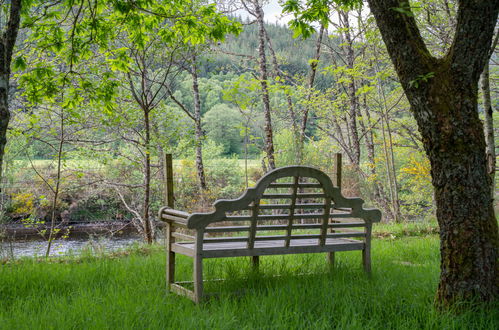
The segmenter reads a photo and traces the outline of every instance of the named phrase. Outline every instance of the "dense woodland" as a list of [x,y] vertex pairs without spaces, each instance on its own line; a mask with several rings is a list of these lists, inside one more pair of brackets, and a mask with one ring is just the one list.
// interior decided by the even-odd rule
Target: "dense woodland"
[[[431,221],[438,217],[434,186],[445,163],[438,160],[431,146],[433,136],[413,100],[440,76],[439,68],[417,71],[419,61],[414,60],[414,69],[405,66],[382,40],[391,40],[379,26],[382,14],[359,3],[344,5],[328,2],[327,12],[313,7],[321,1],[311,1],[307,9],[296,1],[287,1],[283,13],[293,18],[289,25],[267,22],[264,3],[258,0],[222,1],[216,5],[208,1],[0,1],[0,27],[3,32],[1,73],[0,142],[0,220],[5,223],[20,222],[28,226],[46,224],[41,234],[50,241],[57,230],[82,221],[132,221],[148,242],[154,239],[156,211],[164,204],[165,154],[173,154],[176,207],[190,211],[207,210],[215,199],[237,197],[246,187],[254,184],[265,172],[280,166],[299,164],[315,166],[334,176],[334,153],[343,153],[343,193],[348,196],[359,196],[382,211],[384,222]],[[416,22],[429,55],[442,59],[455,45],[459,0],[425,0],[408,2],[371,0],[371,7],[393,2],[392,16]],[[477,123],[486,141],[482,151],[487,167],[484,188],[488,204],[494,196],[496,159],[494,139],[499,75],[496,48],[499,34],[491,30],[483,57],[478,94]],[[407,71],[413,76],[399,78]]]

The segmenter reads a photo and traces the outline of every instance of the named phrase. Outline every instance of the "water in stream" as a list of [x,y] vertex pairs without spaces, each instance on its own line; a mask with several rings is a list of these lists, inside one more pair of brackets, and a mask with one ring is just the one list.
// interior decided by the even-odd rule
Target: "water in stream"
[[[137,237],[103,237],[95,239],[75,239],[53,240],[50,256],[58,256],[71,254],[76,255],[80,254],[83,250],[90,250],[97,253],[104,252],[114,251],[132,246],[133,244],[141,242],[141,239]],[[26,241],[18,241],[12,242],[0,241],[0,259],[7,258],[31,257],[36,256],[44,256],[47,246],[47,241],[40,241],[28,240]]]

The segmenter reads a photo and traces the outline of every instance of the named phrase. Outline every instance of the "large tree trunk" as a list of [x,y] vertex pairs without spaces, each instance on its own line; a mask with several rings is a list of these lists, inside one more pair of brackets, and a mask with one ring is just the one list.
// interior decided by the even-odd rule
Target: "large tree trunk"
[[22,3],[22,0],[12,0],[10,5],[9,18],[5,28],[0,37],[0,183],[2,180],[2,172],[5,147],[7,140],[7,131],[10,119],[10,115],[8,98],[9,90],[9,82],[11,70],[10,71],[13,49],[16,41],[19,28]]
[[452,45],[447,55],[440,59],[435,58],[428,52],[413,15],[392,10],[403,6],[400,0],[369,0],[370,6],[410,104],[422,136],[425,149],[431,163],[432,182],[435,192],[441,243],[441,273],[437,296],[438,305],[447,306],[462,300],[490,301],[499,297],[498,280],[499,235],[490,192],[490,176],[488,175],[483,128],[478,116],[477,103],[478,81],[486,61],[499,9],[499,0],[459,1],[456,34]]
[[483,128],[477,113],[477,100],[476,89],[467,93],[460,88],[447,81],[440,80],[429,95],[428,104],[419,108],[417,112],[434,114],[436,121],[430,125],[422,114],[417,117],[420,127],[426,124],[422,131],[426,150],[431,162],[433,184],[435,188],[435,193],[441,241],[441,277],[438,292],[438,300],[446,304],[457,299],[477,297],[488,300],[498,295],[497,279],[499,275],[497,271],[498,245],[498,229],[489,188],[490,180],[487,171]]
[[203,135],[201,119],[201,105],[199,88],[197,70],[196,58],[194,55],[191,75],[193,80],[192,90],[193,88],[194,110],[194,115],[196,138],[196,162],[197,174],[199,182],[200,187],[203,191],[207,189],[204,168],[202,153],[202,149]]

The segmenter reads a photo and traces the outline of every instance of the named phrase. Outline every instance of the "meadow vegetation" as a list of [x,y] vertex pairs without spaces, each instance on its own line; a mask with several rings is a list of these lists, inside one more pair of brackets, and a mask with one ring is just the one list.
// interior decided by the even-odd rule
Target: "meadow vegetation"
[[[54,258],[46,260],[26,259],[11,261],[0,267],[0,329],[88,328],[211,329],[253,329],[257,328],[278,329],[303,328],[328,329],[496,329],[499,316],[498,305],[483,305],[457,314],[435,310],[433,304],[439,269],[438,239],[434,234],[417,237],[384,238],[373,240],[373,272],[370,278],[362,270],[359,252],[337,253],[337,262],[333,270],[328,267],[323,254],[263,257],[260,272],[253,273],[247,258],[209,260],[205,262],[207,279],[227,278],[224,282],[208,282],[206,288],[208,292],[221,294],[196,307],[189,299],[166,293],[164,278],[165,258],[162,246],[155,245],[151,247],[137,246],[131,250],[116,253],[96,255],[89,252],[80,256]],[[178,278],[188,280],[191,273],[191,259],[179,256]]]

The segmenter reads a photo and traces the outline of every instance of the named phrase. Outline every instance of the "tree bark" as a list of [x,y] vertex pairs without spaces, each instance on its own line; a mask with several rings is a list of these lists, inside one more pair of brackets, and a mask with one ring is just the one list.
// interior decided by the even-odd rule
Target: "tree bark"
[[310,109],[309,103],[311,99],[315,82],[316,75],[321,53],[322,40],[324,35],[325,30],[324,25],[321,24],[315,47],[315,54],[313,60],[310,65],[310,72],[308,84],[307,103],[303,113],[301,124],[299,139],[298,148],[298,160],[301,165],[303,155],[304,143],[305,139],[306,131],[308,123],[308,117]]
[[371,119],[370,112],[369,108],[367,104],[366,96],[364,94],[363,107],[365,115],[365,119],[369,125],[367,129],[364,120],[364,116],[362,116],[360,122],[361,132],[365,139],[365,146],[367,153],[367,157],[369,164],[369,168],[371,179],[373,183],[373,198],[376,203],[379,204],[383,211],[389,214],[384,218],[389,220],[394,218],[394,217],[382,185],[378,178],[378,175],[376,167],[375,154],[374,138],[373,127],[371,127]]
[[405,13],[392,10],[403,6],[401,0],[369,0],[370,6],[417,122],[431,166],[432,183],[434,187],[441,242],[441,273],[437,296],[438,305],[445,307],[462,300],[489,301],[496,299],[499,293],[498,284],[499,235],[490,192],[490,178],[487,169],[483,128],[478,116],[477,94],[479,78],[485,64],[499,10],[499,0],[458,1],[459,5],[456,32],[453,43],[445,57],[437,59],[430,55],[422,38],[413,15],[406,15],[409,8],[405,7]]
[[482,74],[481,81],[481,87],[483,96],[484,116],[484,131],[486,143],[486,151],[487,165],[488,171],[491,181],[490,191],[491,193],[491,198],[494,199],[495,195],[495,182],[496,162],[495,143],[494,134],[493,111],[491,99],[490,81],[489,72],[489,65],[487,62]]
[[264,13],[259,1],[253,1],[254,10],[259,28],[259,40],[258,38],[259,45],[258,49],[259,55],[260,85],[261,83],[262,100],[264,113],[265,127],[264,126],[265,134],[265,146],[268,162],[270,169],[276,169],[275,160],[273,138],[273,132],[271,116],[270,99],[268,87],[268,82],[267,63],[265,51],[265,43],[266,39],[265,36]]
[[148,244],[152,244],[153,240],[153,235],[152,231],[149,211],[150,207],[150,201],[151,169],[151,148],[150,144],[151,140],[150,135],[150,113],[149,109],[144,108],[143,111],[144,116],[145,136],[144,143],[145,147],[144,170],[144,203],[143,214],[144,230],[145,238]]
[[192,86],[194,103],[194,117],[196,137],[196,162],[197,174],[199,182],[200,187],[203,191],[207,189],[204,168],[202,153],[202,149],[203,135],[201,119],[201,105],[199,88],[197,70],[196,57],[194,56],[193,60],[191,76],[192,76],[193,82]]
[[2,175],[3,161],[6,143],[7,143],[7,131],[10,119],[9,102],[8,98],[9,90],[9,80],[10,80],[12,56],[17,37],[20,24],[20,19],[22,4],[22,0],[12,0],[10,5],[9,18],[5,29],[2,33],[0,40],[0,183],[2,180]]
[[[348,113],[347,128],[350,141],[350,148],[351,148],[353,157],[352,162],[358,168],[360,164],[360,154],[361,156],[360,144],[357,126],[357,119],[359,112],[359,103],[355,78],[351,75],[347,88],[347,93],[350,105]],[[344,52],[346,56],[347,68],[353,71],[355,63],[355,58],[354,47],[349,24],[349,13],[346,11],[340,11],[339,16],[345,31],[342,33],[344,41]]]

